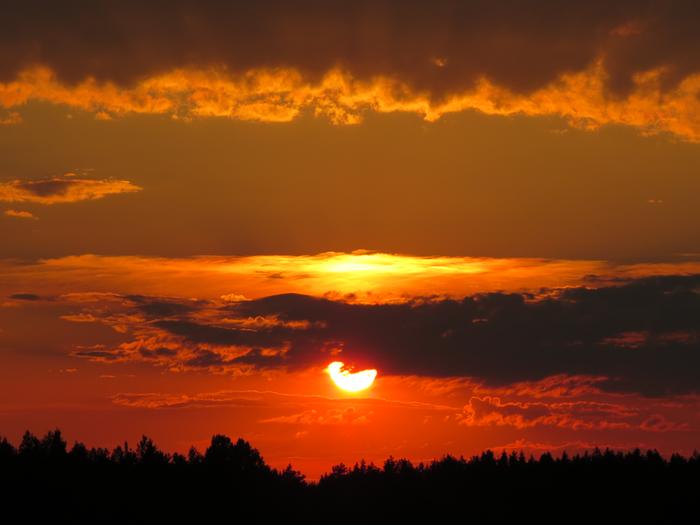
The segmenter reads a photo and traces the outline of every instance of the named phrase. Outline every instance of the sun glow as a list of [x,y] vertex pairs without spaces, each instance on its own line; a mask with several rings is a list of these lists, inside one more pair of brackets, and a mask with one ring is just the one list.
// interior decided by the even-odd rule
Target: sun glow
[[368,369],[353,373],[345,367],[344,362],[336,361],[328,365],[326,370],[335,384],[341,389],[350,392],[356,392],[364,390],[370,387],[373,383],[377,375],[377,369]]

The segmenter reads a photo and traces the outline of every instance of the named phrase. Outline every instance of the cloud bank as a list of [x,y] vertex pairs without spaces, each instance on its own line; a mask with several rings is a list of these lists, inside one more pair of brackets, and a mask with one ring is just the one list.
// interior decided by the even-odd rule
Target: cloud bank
[[8,4],[0,29],[0,104],[9,109],[35,99],[83,108],[105,117],[131,112],[166,113],[180,117],[223,116],[246,120],[289,121],[306,111],[325,116],[338,123],[358,123],[364,111],[409,111],[433,120],[446,113],[474,109],[493,114],[560,115],[585,129],[611,123],[635,126],[648,133],[671,132],[692,141],[700,141],[700,35],[700,8],[692,1],[555,2],[415,1],[384,0],[328,3],[315,0],[289,3],[279,0],[233,2],[177,0],[170,2],[102,1],[90,3],[31,0]]
[[674,262],[622,264],[600,260],[423,256],[357,250],[353,252],[329,252],[307,255],[202,256],[181,258],[84,255],[28,261],[0,260],[0,294],[7,295],[40,289],[43,295],[80,294],[86,300],[102,300],[104,294],[189,297],[235,303],[242,300],[292,293],[320,296],[349,303],[404,303],[416,297],[461,299],[466,296],[487,292],[546,293],[548,289],[582,286],[599,287],[651,276],[700,274],[700,263],[694,253],[681,257]]
[[466,377],[495,389],[509,385],[512,394],[521,382],[541,381],[556,376],[590,378],[574,387],[558,381],[561,387],[659,396],[697,393],[700,389],[700,321],[696,314],[700,309],[700,275],[639,278],[618,286],[563,288],[540,297],[525,293],[492,292],[456,299],[420,300],[397,304],[355,304],[296,294],[286,294],[230,303],[137,296],[113,296],[96,304],[76,302],[67,321],[104,323],[125,336],[123,344],[83,347],[73,351],[73,356],[106,363],[141,361],[176,370],[207,370],[218,372],[275,369],[300,370],[324,365],[340,356],[346,362],[378,368],[384,375],[436,377]]

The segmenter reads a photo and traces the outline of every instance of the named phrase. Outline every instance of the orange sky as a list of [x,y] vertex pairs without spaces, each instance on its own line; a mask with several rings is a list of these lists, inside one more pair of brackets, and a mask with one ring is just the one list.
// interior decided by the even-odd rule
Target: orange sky
[[[564,296],[568,291],[628,290],[641,280],[659,276],[661,293],[674,293],[663,284],[670,273],[696,286],[697,262],[619,265],[598,261],[423,257],[360,252],[294,256],[168,258],[79,256],[29,262],[5,261],[1,283],[3,348],[1,420],[6,433],[15,439],[28,427],[42,429],[60,425],[72,437],[107,446],[121,439],[135,439],[144,431],[172,450],[186,450],[192,442],[203,447],[212,433],[220,431],[243,436],[255,443],[273,465],[295,464],[313,478],[338,461],[371,460],[378,462],[390,454],[426,460],[444,453],[471,454],[487,447],[517,447],[536,452],[546,448],[574,450],[602,444],[621,447],[640,445],[689,452],[695,445],[698,405],[692,378],[663,394],[647,390],[645,363],[629,385],[609,383],[617,366],[591,351],[592,371],[564,360],[549,371],[501,362],[475,369],[397,357],[403,337],[384,334],[367,348],[337,328],[339,323],[359,323],[357,330],[376,330],[372,317],[383,318],[382,308],[398,309],[386,322],[387,333],[411,321],[412,310],[466,297],[512,297],[530,293],[529,304],[578,300]],[[610,326],[604,352],[639,352],[662,339],[694,345],[694,325],[626,329],[628,321],[618,320],[620,327]],[[368,391],[348,394],[334,386],[324,369],[332,360],[378,368],[378,377]],[[441,337],[467,323],[488,326],[490,318],[455,319],[448,313]],[[260,343],[269,359],[281,356],[280,362],[231,361],[237,357],[258,355]],[[358,317],[351,310],[326,317],[333,304],[368,309]],[[307,296],[317,296],[319,312],[295,301]],[[311,337],[311,355],[296,354],[306,343],[304,334],[319,331]],[[276,297],[292,300],[266,312],[263,305]],[[508,349],[483,347],[464,351],[508,353]],[[431,353],[431,348],[418,345],[405,352]],[[488,311],[494,320],[508,312],[500,309]],[[666,374],[660,374],[654,387],[664,388]],[[395,360],[396,369],[381,367],[386,360]],[[669,359],[669,367],[685,366],[681,360]],[[431,344],[432,331],[426,326],[427,345]],[[238,310],[256,304],[260,311]],[[253,337],[236,342],[240,333]],[[421,374],[422,365],[435,371]]]
[[[690,453],[698,444],[700,237],[700,58],[697,33],[700,10],[692,4],[643,1],[517,4],[451,1],[300,2],[219,3],[175,0],[170,10],[129,0],[85,5],[28,0],[9,6],[0,26],[0,433],[16,441],[23,432],[60,427],[68,438],[106,447],[147,434],[169,451],[205,446],[214,432],[245,437],[276,467],[291,463],[313,479],[336,463],[404,456],[416,461],[503,447],[531,452],[638,446]],[[350,394],[334,386],[324,369],[334,359],[379,372],[367,391]]]

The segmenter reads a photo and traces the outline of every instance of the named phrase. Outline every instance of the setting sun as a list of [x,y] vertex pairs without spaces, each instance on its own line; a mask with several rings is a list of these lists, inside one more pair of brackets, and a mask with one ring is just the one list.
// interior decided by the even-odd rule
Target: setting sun
[[364,390],[370,387],[373,383],[377,375],[377,370],[373,369],[368,369],[353,373],[346,367],[343,362],[335,361],[328,365],[326,370],[335,384],[341,389],[350,392],[356,392]]

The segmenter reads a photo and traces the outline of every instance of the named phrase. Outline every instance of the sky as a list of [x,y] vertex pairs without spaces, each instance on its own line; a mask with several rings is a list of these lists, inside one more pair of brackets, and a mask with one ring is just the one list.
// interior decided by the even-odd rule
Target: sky
[[[339,462],[382,461],[390,455],[419,461],[505,449],[532,453],[639,447],[690,454],[700,439],[700,207],[700,8],[692,1],[565,2],[393,1],[319,2],[103,1],[91,2],[8,1],[0,27],[0,434],[16,442],[27,429],[39,434],[58,426],[70,440],[110,447],[148,435],[169,452],[204,447],[216,432],[249,440],[272,466],[293,465],[313,480]],[[348,371],[377,370],[370,388],[352,393],[337,387],[326,370],[332,361],[343,361]]]

